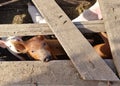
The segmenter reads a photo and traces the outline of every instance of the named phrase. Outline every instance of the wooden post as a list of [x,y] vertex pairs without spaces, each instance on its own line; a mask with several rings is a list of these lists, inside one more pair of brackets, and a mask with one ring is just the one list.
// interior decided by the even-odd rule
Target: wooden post
[[118,73],[120,77],[120,10],[119,12],[120,8],[120,1],[118,0],[99,0],[100,5],[102,12],[105,25],[106,33],[107,31],[109,41],[112,54],[114,62],[118,72]]

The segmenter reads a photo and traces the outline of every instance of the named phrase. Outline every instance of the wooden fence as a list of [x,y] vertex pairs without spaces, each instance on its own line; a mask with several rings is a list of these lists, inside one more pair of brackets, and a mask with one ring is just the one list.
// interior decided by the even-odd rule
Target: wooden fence
[[[119,78],[108,66],[103,60],[95,51],[93,48],[82,34],[83,33],[105,32],[107,32],[111,50],[114,62],[119,76],[120,76],[120,44],[119,46],[120,38],[119,34],[120,30],[120,11],[119,13],[120,5],[120,1],[118,0],[99,0],[100,5],[103,17],[103,20],[95,21],[82,22],[73,24],[71,21],[63,11],[57,4],[54,0],[32,0],[35,5],[39,11],[44,17],[47,22],[47,24],[18,24],[20,25],[8,24],[0,25],[0,28],[5,28],[4,29],[0,29],[0,36],[4,36],[21,35],[45,35],[54,34],[57,38],[60,43],[69,57],[71,61],[74,66],[82,79],[80,79],[81,84],[75,84],[75,86],[90,86],[91,82],[93,84],[91,86],[119,86],[120,82],[119,83]],[[64,85],[64,84],[65,83],[61,84]]]

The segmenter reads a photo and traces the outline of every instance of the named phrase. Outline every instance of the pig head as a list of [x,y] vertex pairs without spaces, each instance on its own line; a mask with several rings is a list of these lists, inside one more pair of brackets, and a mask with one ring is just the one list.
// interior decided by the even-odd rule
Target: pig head
[[50,49],[48,45],[45,40],[44,36],[40,36],[42,35],[33,37],[30,39],[26,41],[22,41],[16,42],[16,45],[15,46],[17,50],[18,51],[22,53],[26,53],[30,55],[30,56],[36,60],[41,60],[39,61],[47,62],[52,59],[52,57]]

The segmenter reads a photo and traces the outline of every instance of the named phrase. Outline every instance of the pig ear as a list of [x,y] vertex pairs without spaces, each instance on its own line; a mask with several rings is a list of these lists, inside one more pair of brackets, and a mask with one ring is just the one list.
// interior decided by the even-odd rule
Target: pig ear
[[2,48],[6,48],[7,47],[5,41],[1,40],[0,41],[0,47]]
[[21,53],[27,53],[27,48],[26,48],[24,43],[22,42],[15,42],[14,45],[17,51]]

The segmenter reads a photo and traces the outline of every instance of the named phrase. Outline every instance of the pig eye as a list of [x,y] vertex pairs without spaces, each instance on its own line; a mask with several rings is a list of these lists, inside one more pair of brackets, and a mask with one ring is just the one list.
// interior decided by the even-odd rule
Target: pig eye
[[34,51],[30,51],[33,53],[34,53]]
[[20,41],[20,39],[17,39],[17,41]]
[[43,42],[43,46],[46,46],[48,44],[44,43]]

